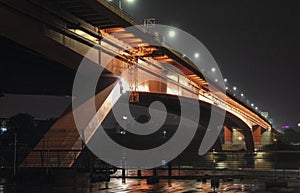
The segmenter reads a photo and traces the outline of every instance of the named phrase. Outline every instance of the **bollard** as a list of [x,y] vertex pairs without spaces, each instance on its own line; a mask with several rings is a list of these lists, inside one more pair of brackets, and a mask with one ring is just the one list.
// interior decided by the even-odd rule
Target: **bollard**
[[125,170],[126,169],[122,169],[122,183],[125,184],[126,183]]
[[172,176],[172,166],[170,162],[168,165],[168,175],[170,179]]
[[157,176],[157,169],[155,167],[153,170],[153,176]]

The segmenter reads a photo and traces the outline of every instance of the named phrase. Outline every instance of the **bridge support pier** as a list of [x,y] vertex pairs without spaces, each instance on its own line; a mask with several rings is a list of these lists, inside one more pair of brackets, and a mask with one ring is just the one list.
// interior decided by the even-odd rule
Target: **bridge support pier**
[[261,145],[269,145],[274,143],[273,140],[272,129],[268,129],[264,131],[261,136]]
[[259,126],[253,126],[252,129],[253,135],[253,139],[255,148],[258,147],[262,146],[261,145],[261,136],[262,128]]
[[232,131],[226,126],[224,126],[224,145],[232,145]]

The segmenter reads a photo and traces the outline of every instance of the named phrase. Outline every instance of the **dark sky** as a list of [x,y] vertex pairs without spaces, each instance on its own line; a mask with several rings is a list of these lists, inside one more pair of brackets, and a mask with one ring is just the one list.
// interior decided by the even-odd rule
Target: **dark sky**
[[300,4],[296,1],[256,0],[188,0],[184,1],[180,0],[135,0],[134,4],[124,3],[123,8],[142,24],[144,18],[156,18],[157,23],[161,24],[174,26],[186,31],[193,35],[203,43],[213,55],[219,65],[224,77],[228,78],[231,85],[237,86],[239,92],[245,94],[249,100],[259,107],[263,111],[268,111],[274,119],[274,126],[278,127],[285,124],[289,124],[295,126],[300,119],[300,91],[299,87],[300,79],[300,13],[298,9]]

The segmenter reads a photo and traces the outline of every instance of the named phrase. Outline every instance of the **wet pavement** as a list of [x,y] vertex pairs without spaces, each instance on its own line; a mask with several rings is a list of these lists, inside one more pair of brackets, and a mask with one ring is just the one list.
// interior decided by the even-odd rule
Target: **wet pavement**
[[[84,178],[77,178],[75,179],[65,179],[66,183],[62,180],[57,183],[30,183],[32,184],[15,183],[0,185],[0,193],[71,193],[143,193],[147,192],[156,193],[178,193],[210,192],[214,192],[212,189],[210,179],[205,183],[194,180],[162,180],[157,184],[153,185],[149,185],[145,179],[126,179],[126,183],[122,183],[122,179],[118,178],[112,178],[110,182],[91,183]],[[241,180],[235,179],[232,181],[220,181],[220,185],[216,192],[238,193],[239,192],[248,193],[252,192],[259,193],[268,193],[281,192],[300,193],[300,180],[294,184],[296,187],[284,188],[275,188],[265,189],[264,181],[259,179],[253,180]]]
[[[202,192],[213,192],[209,179],[206,183],[198,182],[195,180],[161,180],[159,184],[153,185],[148,185],[145,180],[127,179],[126,184],[122,184],[121,179],[113,179],[109,184],[101,183],[95,184],[91,186],[91,192],[96,193],[100,192],[111,193],[115,192],[134,193],[154,192],[157,193],[172,193],[183,192],[187,193]],[[262,193],[285,192],[298,193],[300,192],[300,188],[275,188],[265,189],[264,182],[259,180],[255,181],[243,182],[233,180],[233,182],[221,182],[219,187],[216,192],[238,193],[237,192],[251,193],[250,192]]]

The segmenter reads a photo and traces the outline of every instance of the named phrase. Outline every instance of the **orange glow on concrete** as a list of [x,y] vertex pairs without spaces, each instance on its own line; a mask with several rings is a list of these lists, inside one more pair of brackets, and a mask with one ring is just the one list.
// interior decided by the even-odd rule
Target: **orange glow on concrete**
[[225,143],[223,144],[227,145],[231,145],[232,143],[232,131],[226,126],[224,126],[224,141]]
[[262,145],[261,144],[261,128],[259,125],[255,130],[254,128],[253,134],[253,138],[255,147]]

